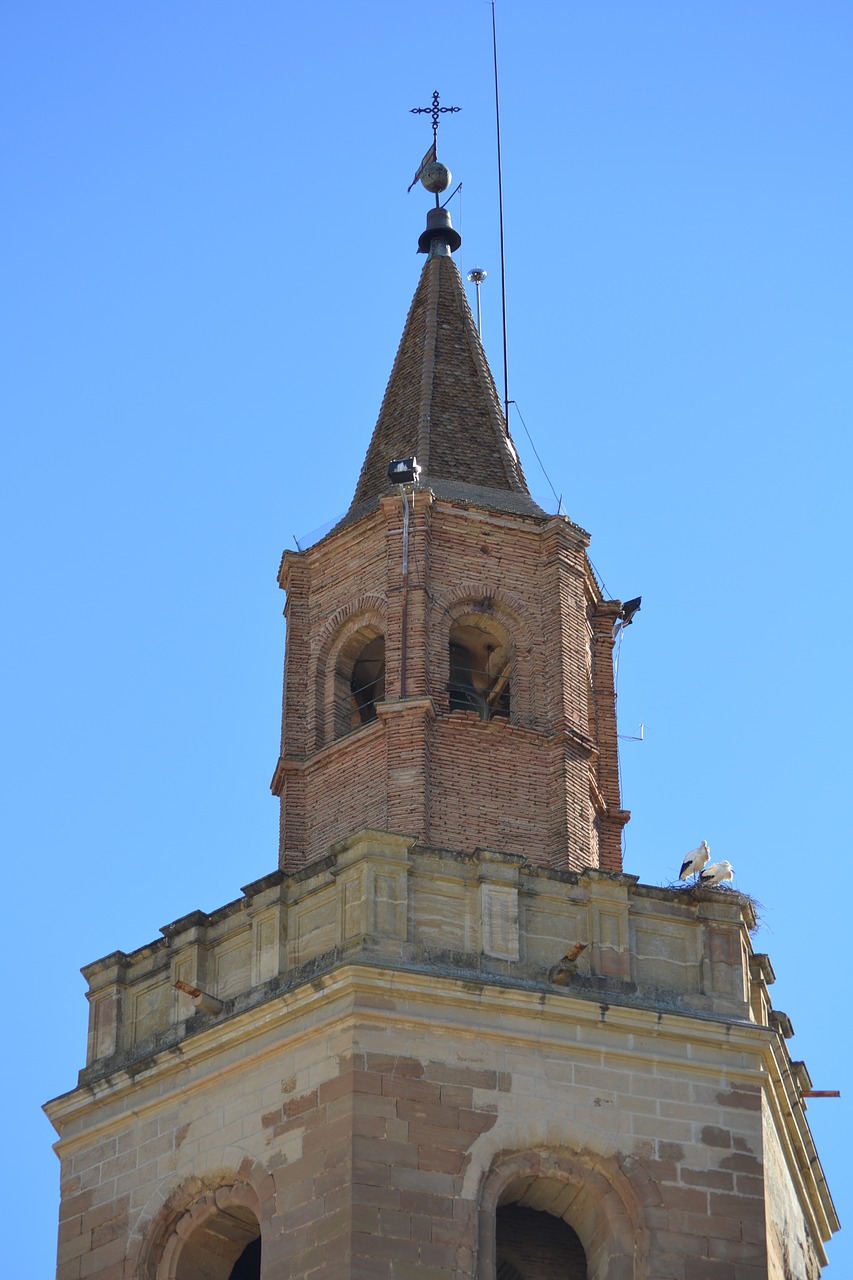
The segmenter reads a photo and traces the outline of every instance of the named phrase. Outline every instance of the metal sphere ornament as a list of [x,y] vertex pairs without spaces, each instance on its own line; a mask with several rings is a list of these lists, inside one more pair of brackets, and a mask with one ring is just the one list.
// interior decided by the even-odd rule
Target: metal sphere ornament
[[427,191],[437,194],[445,190],[450,186],[452,175],[449,169],[442,163],[438,161],[433,161],[425,166],[420,176],[421,183]]

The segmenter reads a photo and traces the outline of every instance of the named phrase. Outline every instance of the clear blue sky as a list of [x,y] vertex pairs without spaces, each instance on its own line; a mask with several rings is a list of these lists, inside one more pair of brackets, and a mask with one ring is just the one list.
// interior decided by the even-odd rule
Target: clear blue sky
[[[484,340],[500,381],[499,290],[490,10],[481,0],[429,7],[385,0],[307,6],[263,0],[146,0],[145,4],[8,0],[2,20],[3,250],[2,352],[5,754],[7,1053],[15,1223],[5,1270],[39,1280],[53,1271],[58,1171],[41,1102],[73,1087],[85,1050],[86,1006],[78,967],[117,948],[132,950],[189,909],[215,909],[276,864],[276,807],[267,790],[277,753],[284,630],[275,575],[282,548],[348,506],[421,264],[414,251],[429,198],[406,188],[430,138],[427,123],[408,114],[436,89],[464,110],[442,126],[439,152],[465,186],[451,207],[464,236],[460,267],[484,266]],[[853,183],[850,169],[852,8],[845,0],[499,2],[511,392],[571,516],[593,533],[592,557],[613,596],[643,595],[643,610],[623,642],[619,692],[622,732],[647,738],[622,745],[625,803],[632,809],[625,868],[653,885],[672,881],[683,853],[705,837],[764,908],[757,948],[769,951],[779,979],[771,994],[794,1022],[793,1057],[806,1059],[816,1087],[846,1090],[841,1101],[814,1101],[808,1114],[841,1216],[850,1213],[849,877],[845,872],[851,705],[848,668]],[[550,492],[517,417],[510,420],[535,495]],[[834,1280],[853,1274],[853,1245],[843,1235],[829,1248]]]

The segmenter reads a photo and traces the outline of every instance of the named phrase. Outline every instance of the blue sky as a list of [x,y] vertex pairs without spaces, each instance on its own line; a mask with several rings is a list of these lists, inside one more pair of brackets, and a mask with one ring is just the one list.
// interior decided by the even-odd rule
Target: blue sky
[[[73,1087],[85,1050],[86,1006],[78,967],[115,949],[132,950],[191,908],[215,909],[276,864],[276,807],[267,790],[277,753],[284,630],[275,576],[281,549],[348,506],[421,264],[414,252],[429,198],[406,188],[431,134],[410,112],[436,89],[464,110],[441,126],[439,152],[464,188],[450,207],[464,238],[459,267],[484,266],[484,341],[500,383],[499,265],[489,4],[462,0],[444,10],[384,0],[310,7],[260,1],[147,0],[145,5],[10,0],[3,13],[4,260],[2,533],[7,726],[2,772],[9,872],[5,967],[13,1043],[5,1065],[19,1100],[11,1118],[17,1212],[15,1275],[43,1277],[53,1270],[58,1171],[41,1102]],[[848,908],[845,835],[851,705],[844,646],[850,622],[849,557],[853,187],[849,159],[853,10],[841,1],[499,3],[511,395],[571,516],[593,533],[591,556],[613,596],[643,595],[643,610],[624,639],[619,680],[621,732],[646,739],[622,744],[628,870],[652,885],[673,880],[683,853],[705,837],[764,909],[757,947],[770,953],[778,978],[771,995],[794,1022],[793,1057],[806,1059],[816,1087],[844,1089],[841,1101],[814,1101],[807,1112],[840,1214],[847,1217],[850,1071],[845,1028]],[[535,496],[550,492],[514,409],[510,421]],[[829,1248],[833,1277],[853,1271],[853,1246],[841,1235]]]

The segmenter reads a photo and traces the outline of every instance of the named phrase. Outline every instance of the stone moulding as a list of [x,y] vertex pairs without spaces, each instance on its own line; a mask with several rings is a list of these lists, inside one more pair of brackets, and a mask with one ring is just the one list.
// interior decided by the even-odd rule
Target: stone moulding
[[[639,885],[636,877],[590,869],[582,874],[529,865],[521,856],[480,849],[471,854],[421,847],[406,835],[366,830],[332,846],[327,857],[289,876],[278,871],[245,887],[244,896],[213,913],[192,912],[162,929],[163,938],[128,955],[118,951],[83,969],[89,982],[90,1024],[88,1055],[80,1083],[93,1082],[193,1040],[209,1029],[290,994],[345,964],[385,965],[390,972],[421,973],[607,1003],[726,1022],[768,1022],[767,964],[755,963],[749,940],[751,904],[735,892],[702,891],[696,894]],[[224,1001],[221,1014],[202,1014],[174,985],[177,978]],[[556,987],[548,976],[573,944],[584,944],[568,980]]]
[[[793,1079],[784,1041],[769,1028],[747,1020],[724,1020],[587,998],[572,991],[533,984],[479,981],[423,964],[418,968],[391,968],[385,958],[348,964],[342,956],[338,965],[282,995],[220,1021],[211,1019],[195,1034],[147,1059],[120,1067],[48,1105],[48,1114],[61,1133],[64,1160],[104,1143],[127,1123],[130,1100],[136,1125],[157,1124],[157,1116],[178,1107],[176,1114],[203,1115],[204,1101],[213,1087],[226,1097],[240,1097],[241,1082],[272,1076],[275,1080],[313,1046],[381,1044],[401,1026],[439,1062],[448,1044],[463,1063],[467,1044],[477,1060],[486,1045],[493,1061],[534,1062],[538,1074],[548,1062],[571,1062],[575,1081],[590,1080],[604,1107],[615,1077],[668,1080],[689,1079],[702,1097],[715,1100],[725,1114],[754,1126],[755,1100],[763,1097],[788,1168],[799,1183],[813,1239],[826,1238],[836,1222]],[[519,1076],[499,1083],[501,1124],[472,1138],[460,1194],[481,1208],[480,1259],[489,1259],[485,1223],[505,1192],[524,1193],[518,1181],[531,1173],[529,1160],[536,1157],[539,1180],[566,1187],[592,1186],[595,1173],[613,1219],[613,1258],[632,1221],[632,1167],[609,1157],[606,1128],[599,1133],[599,1149],[586,1158],[582,1145],[570,1150],[572,1111],[562,1117],[512,1100],[526,1085],[521,1067]],[[582,1199],[572,1205],[571,1221],[586,1246],[595,1250],[604,1209]],[[330,1054],[322,1078],[335,1078],[337,1057]],[[211,1177],[219,1177],[221,1156],[211,1153]],[[606,1109],[595,1116],[596,1127],[607,1117]],[[171,1195],[168,1177],[161,1194]],[[638,1191],[649,1191],[641,1176]]]

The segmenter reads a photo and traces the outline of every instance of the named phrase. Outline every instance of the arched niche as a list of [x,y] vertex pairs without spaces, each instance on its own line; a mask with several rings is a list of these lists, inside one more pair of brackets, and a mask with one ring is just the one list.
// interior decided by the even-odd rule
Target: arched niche
[[230,1195],[229,1188],[203,1198],[181,1217],[169,1233],[156,1274],[156,1280],[260,1280],[262,1244],[260,1223],[255,1209],[245,1202],[246,1196]]
[[231,1272],[230,1280],[261,1280],[261,1239],[259,1235],[255,1240],[249,1242],[236,1261]]
[[448,681],[447,686],[449,710],[475,711],[482,720],[509,719],[511,710],[513,653],[510,637],[505,627],[490,612],[472,610],[458,615],[451,624],[448,637]]
[[[583,1154],[560,1149],[497,1153],[481,1185],[480,1201],[477,1280],[518,1280],[545,1280],[651,1280],[646,1265],[649,1240],[641,1203],[631,1182],[617,1162],[598,1156],[588,1160]],[[550,1240],[550,1258],[543,1248],[535,1258],[532,1245],[524,1251],[523,1246],[538,1223],[541,1241]]]
[[372,623],[366,623],[350,634],[337,651],[334,666],[334,687],[333,706],[334,736],[338,737],[377,718],[377,704],[385,698],[385,638],[380,628]]
[[495,1220],[495,1248],[496,1280],[588,1280],[586,1254],[579,1236],[567,1221],[552,1212],[510,1203],[498,1207]]
[[[329,618],[317,637],[317,646],[312,659],[313,713],[309,736],[311,750],[318,750],[375,717],[375,707],[385,696],[384,657],[387,607],[383,598],[367,593],[336,612]],[[358,696],[366,705],[361,707],[355,691],[360,691]]]
[[532,676],[532,644],[523,602],[498,585],[489,585],[485,591],[482,583],[460,582],[435,600],[430,627],[429,681],[438,713],[454,710],[474,711],[483,718],[516,725],[533,726],[538,723]]

